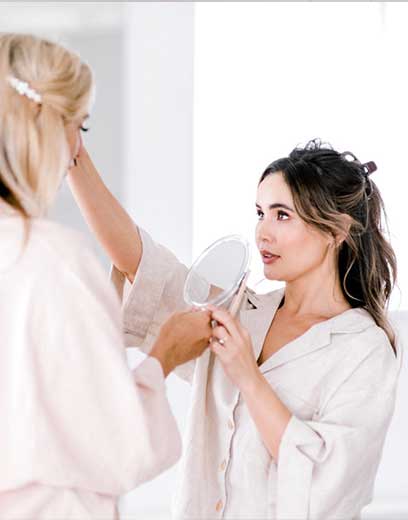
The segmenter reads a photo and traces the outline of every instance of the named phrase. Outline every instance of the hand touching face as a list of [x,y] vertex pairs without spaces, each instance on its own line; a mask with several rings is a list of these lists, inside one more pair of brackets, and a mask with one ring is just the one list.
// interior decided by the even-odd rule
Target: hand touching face
[[69,158],[70,156],[69,168],[74,166],[74,160],[78,157],[83,146],[81,134],[80,132],[89,130],[83,125],[88,116],[86,116],[75,122],[68,123],[65,128],[69,150]]

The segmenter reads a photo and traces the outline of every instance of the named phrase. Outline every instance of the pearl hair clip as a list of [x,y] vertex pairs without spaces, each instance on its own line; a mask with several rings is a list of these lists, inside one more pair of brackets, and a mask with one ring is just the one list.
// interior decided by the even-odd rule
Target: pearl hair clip
[[18,79],[18,78],[12,76],[8,76],[7,80],[11,87],[15,89],[20,95],[23,95],[38,104],[41,104],[42,100],[42,96],[30,87],[28,83]]

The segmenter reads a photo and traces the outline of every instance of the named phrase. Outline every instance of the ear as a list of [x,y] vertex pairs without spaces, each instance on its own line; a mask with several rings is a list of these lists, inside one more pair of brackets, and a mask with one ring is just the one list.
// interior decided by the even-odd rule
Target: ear
[[333,237],[335,246],[338,247],[344,242],[349,234],[352,223],[353,220],[351,216],[347,214],[342,214],[341,217],[341,226],[338,232]]

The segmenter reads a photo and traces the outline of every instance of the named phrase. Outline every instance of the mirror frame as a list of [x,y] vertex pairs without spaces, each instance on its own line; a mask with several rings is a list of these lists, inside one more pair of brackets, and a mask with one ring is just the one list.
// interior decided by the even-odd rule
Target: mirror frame
[[[222,237],[214,242],[209,246],[198,256],[189,269],[184,285],[183,292],[184,301],[189,305],[199,308],[204,308],[209,304],[220,306],[230,299],[237,291],[243,279],[248,271],[250,262],[250,247],[248,242],[242,235],[234,234]],[[224,290],[218,295],[204,303],[199,303],[195,302],[190,299],[186,289],[191,278],[194,269],[202,260],[205,257],[219,245],[231,241],[240,242],[244,246],[245,252],[245,256],[243,264],[244,265],[244,269],[236,279],[231,287],[231,288]]]

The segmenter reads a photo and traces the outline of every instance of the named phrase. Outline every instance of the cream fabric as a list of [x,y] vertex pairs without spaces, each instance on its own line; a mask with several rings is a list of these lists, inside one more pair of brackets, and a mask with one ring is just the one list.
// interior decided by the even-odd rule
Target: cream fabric
[[[322,520],[358,518],[363,506],[371,501],[375,476],[381,456],[384,440],[394,409],[396,385],[401,363],[401,351],[395,356],[386,336],[364,309],[351,309],[333,318],[318,324],[271,356],[260,368],[267,381],[293,414],[282,439],[278,465],[269,455],[238,391],[225,376],[221,366],[212,353],[206,351],[197,362],[184,365],[179,373],[192,384],[192,405],[185,439],[181,480],[175,502],[174,516],[178,519],[316,519]],[[128,346],[138,346],[148,352],[161,323],[172,311],[185,307],[182,296],[183,285],[187,270],[166,248],[153,242],[147,233],[141,229],[144,254],[133,286],[128,288],[124,303],[124,325]],[[249,291],[239,319],[251,334],[255,357],[259,356],[269,326],[283,296],[281,289],[266,295],[257,295]],[[122,275],[114,267],[112,277],[120,295],[126,284]]]
[[0,438],[2,450],[0,469],[0,518],[6,520],[60,520],[113,519],[116,515],[116,498],[156,475],[176,462],[181,450],[181,440],[165,394],[163,372],[157,360],[148,357],[133,373],[127,367],[121,324],[120,304],[101,267],[77,233],[45,220],[33,220],[29,240],[23,251],[23,226],[20,218],[0,216],[0,408],[2,419]]

